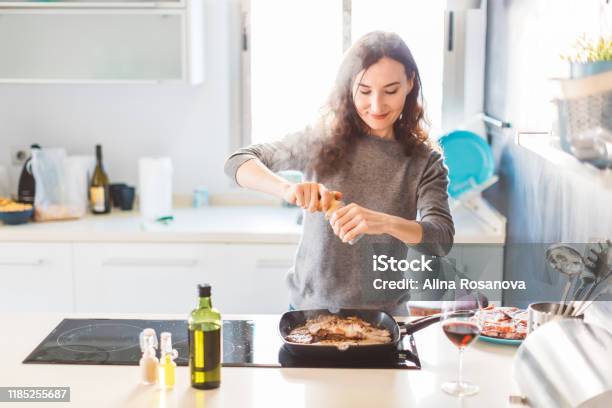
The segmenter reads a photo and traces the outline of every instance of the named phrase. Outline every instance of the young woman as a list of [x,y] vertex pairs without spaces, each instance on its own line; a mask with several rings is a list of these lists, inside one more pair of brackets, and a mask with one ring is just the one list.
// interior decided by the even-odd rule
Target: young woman
[[[408,246],[428,255],[446,255],[453,244],[454,227],[448,204],[447,187],[448,182],[447,171],[438,148],[429,138],[425,129],[419,72],[410,50],[397,34],[373,31],[359,39],[344,55],[329,102],[328,110],[317,125],[273,143],[259,144],[240,149],[229,157],[225,165],[225,172],[241,186],[271,194],[307,210],[304,218],[302,238],[297,253],[294,266],[287,276],[291,306],[298,308],[332,308],[345,307],[374,308],[404,315],[408,291],[374,290],[373,280],[381,275],[372,270],[373,255],[396,254],[405,258]],[[275,174],[278,170],[302,170],[307,181],[300,183],[291,183]],[[342,199],[347,205],[335,211],[328,221],[324,215],[334,199]],[[348,243],[359,236],[363,236],[354,246]],[[288,105],[279,105],[279,113]]]

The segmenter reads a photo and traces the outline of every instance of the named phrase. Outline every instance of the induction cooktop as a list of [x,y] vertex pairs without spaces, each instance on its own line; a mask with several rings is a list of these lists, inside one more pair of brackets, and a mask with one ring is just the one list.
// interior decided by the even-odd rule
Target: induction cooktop
[[[22,363],[31,364],[76,364],[99,365],[138,365],[141,355],[139,336],[144,328],[154,328],[158,336],[162,332],[172,332],[173,347],[178,351],[177,366],[188,366],[188,333],[186,320],[95,319],[63,319],[59,324],[26,358]],[[286,350],[278,332],[278,319],[271,316],[250,320],[224,320],[222,333],[223,341],[223,356],[222,365],[227,367],[318,367],[375,368],[420,369],[420,364],[413,336],[405,336],[398,346],[397,352],[387,358],[382,359],[357,361],[320,361],[299,359]]]

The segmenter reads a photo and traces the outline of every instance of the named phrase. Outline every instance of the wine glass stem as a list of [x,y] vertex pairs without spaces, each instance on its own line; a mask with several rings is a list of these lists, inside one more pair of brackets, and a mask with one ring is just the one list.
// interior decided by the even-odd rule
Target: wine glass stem
[[460,387],[463,385],[462,376],[463,355],[463,347],[460,347],[459,350],[459,355],[458,374],[458,387]]

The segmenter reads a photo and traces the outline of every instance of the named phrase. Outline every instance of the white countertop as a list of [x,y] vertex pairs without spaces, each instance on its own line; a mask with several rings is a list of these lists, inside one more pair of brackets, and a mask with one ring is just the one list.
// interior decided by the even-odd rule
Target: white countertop
[[[0,225],[0,241],[101,242],[211,242],[244,243],[298,243],[301,233],[301,226],[296,223],[300,209],[286,208],[266,206],[213,206],[198,209],[190,208],[178,208],[173,211],[174,219],[169,225],[143,221],[138,212],[124,212],[117,210],[107,215],[90,215],[78,220],[73,220],[27,224],[15,226]],[[453,214],[456,230],[455,243],[504,243],[505,239],[504,232],[495,232],[474,215],[463,208],[458,208]]]
[[[27,314],[0,314],[3,333],[0,337],[0,359],[2,366],[0,373],[0,386],[71,386],[71,403],[53,403],[52,407],[164,407],[195,407],[199,408],[280,406],[293,408],[328,407],[338,408],[347,407],[508,407],[508,396],[516,391],[511,372],[512,359],[516,351],[516,347],[490,344],[479,341],[466,350],[464,358],[464,378],[478,384],[481,389],[480,393],[462,400],[447,395],[440,390],[440,383],[456,378],[458,351],[444,336],[438,323],[414,334],[422,366],[420,370],[355,369],[246,368],[222,368],[222,386],[215,390],[196,390],[190,387],[188,367],[177,367],[176,387],[170,391],[161,391],[152,386],[139,385],[139,367],[131,366],[55,365],[25,364],[20,363],[64,317],[166,318],[183,319],[183,315],[141,315]],[[251,319],[253,315],[226,315],[225,319]],[[40,407],[40,403],[18,403],[19,407]],[[278,319],[278,315],[260,315],[261,318]]]

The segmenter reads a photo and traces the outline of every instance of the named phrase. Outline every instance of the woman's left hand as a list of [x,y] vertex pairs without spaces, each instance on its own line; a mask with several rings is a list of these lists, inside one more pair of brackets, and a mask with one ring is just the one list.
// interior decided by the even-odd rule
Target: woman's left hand
[[361,234],[365,234],[378,235],[386,232],[385,228],[387,224],[388,215],[384,213],[379,212],[368,209],[353,203],[351,203],[335,211],[330,220],[331,225],[335,234],[345,243],[351,241]]

